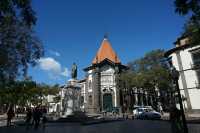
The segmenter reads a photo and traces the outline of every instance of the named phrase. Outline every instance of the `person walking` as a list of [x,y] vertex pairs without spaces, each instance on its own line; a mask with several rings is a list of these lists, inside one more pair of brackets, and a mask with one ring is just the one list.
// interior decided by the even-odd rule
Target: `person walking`
[[12,105],[11,105],[8,110],[7,113],[7,126],[11,126],[11,124],[12,120],[15,115],[14,110]]
[[123,104],[122,109],[122,114],[124,120],[125,118],[125,106]]
[[46,118],[47,112],[47,110],[44,106],[42,109],[42,125],[43,129],[46,127],[47,117]]
[[28,129],[31,123],[32,116],[32,112],[31,108],[27,108],[26,115],[26,119],[25,124],[26,122],[26,126]]
[[33,112],[33,119],[34,127],[37,128],[38,128],[40,121],[41,113],[39,107],[36,107]]
[[181,117],[180,119],[181,115],[180,110],[175,107],[177,106],[172,106],[170,111],[170,115],[171,127],[172,133],[183,133],[183,127]]

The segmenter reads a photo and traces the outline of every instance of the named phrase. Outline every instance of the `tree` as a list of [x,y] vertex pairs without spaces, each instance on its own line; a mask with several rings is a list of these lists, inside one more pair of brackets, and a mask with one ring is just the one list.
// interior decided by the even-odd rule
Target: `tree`
[[169,74],[168,70],[165,66],[165,65],[162,61],[164,57],[164,50],[163,50],[157,49],[159,50],[153,50],[145,54],[145,56],[141,58],[134,61],[129,62],[128,65],[135,74],[135,78],[132,78],[135,80],[134,83],[135,84],[139,87],[147,87],[151,88],[155,86],[155,82],[161,88],[169,88],[168,84],[171,82],[170,74]]
[[189,21],[185,24],[185,31],[184,31],[182,36],[184,37],[188,37],[191,44],[194,45],[199,45],[200,43],[200,0],[175,0],[175,8],[176,6],[175,12],[181,15],[190,15]]
[[[164,50],[157,49],[159,50],[154,50],[149,52],[145,54],[145,56],[136,60],[129,62],[128,65],[130,69],[129,71],[125,72],[120,75],[120,79],[121,83],[120,84],[121,88],[125,88],[130,90],[135,87],[137,88],[141,88],[151,94],[155,96],[155,89],[158,88],[159,88],[160,92],[165,93],[167,93],[172,87],[171,85],[172,81],[169,70],[168,69],[164,63],[162,61],[164,57]],[[165,100],[160,100],[166,103],[164,104],[167,104],[167,101]]]
[[43,48],[40,41],[39,40],[35,34],[33,30],[33,28],[36,23],[36,16],[31,6],[31,0],[1,0],[0,3],[0,84],[5,84],[6,81],[15,80],[16,78],[21,76],[26,77],[27,73],[28,66],[30,65],[34,65],[36,64],[36,60],[40,58],[43,54]]
[[8,88],[0,89],[1,93],[1,96],[0,101],[1,105],[3,104],[7,104],[7,105],[11,104],[15,105],[24,106],[28,104],[28,101],[32,96],[33,95],[35,94],[30,91],[34,88],[36,88],[36,83],[34,81],[26,80],[24,81],[19,81],[11,82],[7,85],[5,86]]
[[8,104],[17,105],[23,107],[33,105],[37,105],[35,106],[42,104],[45,100],[47,95],[53,95],[58,96],[59,90],[58,85],[51,86],[44,84],[38,84],[34,81],[30,80],[25,80],[21,81],[15,81],[11,82],[7,85],[5,86],[8,88],[0,89],[0,108],[4,106],[2,105],[10,105]]

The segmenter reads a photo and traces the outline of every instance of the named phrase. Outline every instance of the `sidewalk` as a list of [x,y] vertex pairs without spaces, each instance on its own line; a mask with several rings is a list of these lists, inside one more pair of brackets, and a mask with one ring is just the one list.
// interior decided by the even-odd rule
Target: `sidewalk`
[[[194,113],[196,114],[192,113],[194,114],[189,113],[191,114],[187,113],[189,114],[185,114],[185,115],[187,122],[187,123],[194,124],[200,124],[200,114]],[[164,113],[164,115],[162,117],[163,120],[169,120],[169,113]]]
[[0,121],[6,119],[7,116],[6,113],[5,114],[1,114],[0,117]]
[[188,120],[193,119],[200,119],[200,114],[195,113],[191,114],[190,112],[190,114],[186,114],[186,119],[190,119]]
[[[25,116],[25,114],[19,114],[18,117],[16,115],[12,121],[12,125],[13,123],[15,125],[16,122],[23,121]],[[5,113],[4,115],[0,115],[0,127],[5,126],[6,126],[7,120],[7,116]]]

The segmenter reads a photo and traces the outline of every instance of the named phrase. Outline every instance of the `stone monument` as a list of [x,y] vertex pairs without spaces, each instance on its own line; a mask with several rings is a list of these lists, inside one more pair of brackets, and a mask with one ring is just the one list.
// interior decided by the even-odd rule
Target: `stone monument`
[[81,99],[80,101],[81,93],[81,89],[78,82],[77,77],[77,65],[74,63],[73,63],[71,71],[71,79],[69,80],[68,81],[64,88],[65,89],[64,93],[64,97],[62,107],[63,105],[62,116],[63,118],[74,115],[75,112],[80,112],[81,110],[80,105]]

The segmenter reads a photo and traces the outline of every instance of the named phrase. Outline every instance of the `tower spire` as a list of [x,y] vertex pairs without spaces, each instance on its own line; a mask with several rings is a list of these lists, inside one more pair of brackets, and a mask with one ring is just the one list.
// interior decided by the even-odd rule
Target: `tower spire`
[[114,63],[120,63],[120,60],[115,52],[112,48],[110,43],[107,38],[107,36],[105,33],[104,37],[103,42],[102,40],[101,46],[98,51],[95,57],[92,62],[92,64],[97,64],[101,62],[106,59],[108,59]]
[[104,39],[108,39],[108,33],[105,33],[104,35]]

